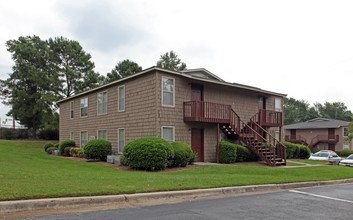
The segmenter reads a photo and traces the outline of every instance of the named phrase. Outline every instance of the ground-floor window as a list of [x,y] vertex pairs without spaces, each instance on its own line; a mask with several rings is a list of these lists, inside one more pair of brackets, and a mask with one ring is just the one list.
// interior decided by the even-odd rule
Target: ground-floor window
[[74,132],[72,130],[70,133],[70,140],[74,140]]
[[108,140],[107,139],[107,131],[105,130],[98,130],[98,139]]
[[81,148],[88,142],[88,132],[86,131],[81,131],[81,146],[80,144]]
[[349,143],[344,143],[343,146],[343,150],[348,150],[349,148]]
[[174,126],[173,128],[173,126],[162,126],[161,131],[161,137],[165,140],[169,142],[169,143],[174,142],[175,138]]
[[118,131],[118,143],[119,153],[122,153],[125,145],[125,129],[123,128],[119,128]]

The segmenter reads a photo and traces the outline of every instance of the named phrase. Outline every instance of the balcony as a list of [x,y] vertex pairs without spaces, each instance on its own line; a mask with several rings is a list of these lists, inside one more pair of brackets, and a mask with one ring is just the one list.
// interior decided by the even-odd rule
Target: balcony
[[312,139],[310,144],[309,145],[310,150],[312,148],[316,145],[321,142],[322,143],[335,143],[339,142],[339,135],[318,135]]
[[218,123],[230,124],[231,107],[230,105],[226,105],[222,104],[214,103],[199,101],[190,101],[188,102],[184,102],[184,121],[187,122],[199,122]]
[[[232,119],[232,113],[231,115],[232,110],[231,105],[227,105],[223,104],[215,103],[200,101],[189,101],[184,103],[183,109],[184,113],[184,122],[200,122],[215,123],[219,123],[230,124]],[[252,120],[256,121],[260,126],[275,127],[282,127],[282,112],[278,112],[267,110],[261,109],[257,114],[253,116]]]

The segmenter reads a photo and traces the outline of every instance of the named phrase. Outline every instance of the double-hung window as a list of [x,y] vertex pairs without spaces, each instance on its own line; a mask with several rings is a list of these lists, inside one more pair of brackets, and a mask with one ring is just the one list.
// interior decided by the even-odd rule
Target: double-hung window
[[173,78],[162,77],[162,106],[173,107],[174,107],[175,97],[175,92],[174,94],[175,88],[175,83]]
[[120,112],[125,111],[125,86],[122,86],[118,87],[118,111]]
[[124,149],[125,143],[125,129],[123,128],[119,128],[118,131],[118,146],[119,150],[118,148],[119,153],[122,153]]
[[81,138],[80,139],[81,143],[80,147],[82,148],[88,141],[88,132],[86,131],[81,131]]
[[98,130],[98,139],[108,140],[107,139],[107,131],[105,130]]
[[172,126],[162,126],[162,130],[161,131],[162,135],[161,135],[163,139],[169,142],[170,143],[174,142],[175,138],[174,127]]
[[88,116],[88,97],[84,98],[83,97],[80,101],[80,113],[81,117],[84,117]]
[[74,132],[72,130],[70,133],[70,140],[74,140]]
[[70,119],[73,119],[74,117],[74,101],[71,101],[70,104]]
[[107,92],[101,92],[103,93],[98,93],[98,98],[97,96],[98,104],[98,112],[99,116],[101,114],[107,114]]
[[344,134],[343,135],[344,137],[348,137],[349,136],[349,132],[347,127],[343,128],[344,130]]
[[281,112],[282,110],[281,103],[281,99],[279,98],[275,98],[275,111],[277,112]]

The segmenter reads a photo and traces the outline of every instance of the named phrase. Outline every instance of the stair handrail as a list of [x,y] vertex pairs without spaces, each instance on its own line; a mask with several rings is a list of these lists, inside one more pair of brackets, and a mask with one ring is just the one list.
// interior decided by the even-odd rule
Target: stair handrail
[[[274,147],[278,153],[277,145],[276,147],[276,141],[279,144],[280,148],[282,148],[284,153],[283,152],[284,156],[283,154],[282,156],[282,152],[281,149],[279,151],[281,154],[280,156],[285,159],[285,165],[286,163],[286,146],[284,145],[272,135],[265,129],[257,123],[251,119],[250,118],[251,123],[255,124],[257,128],[258,128],[268,135],[269,136],[275,141],[274,146]],[[274,161],[275,159],[275,154],[274,156]],[[265,137],[264,140],[267,140]]]
[[[231,112],[235,115],[236,115],[236,116],[239,121],[240,122],[247,128],[249,129],[263,140],[266,140],[266,138],[265,138],[254,129],[251,127],[246,123],[242,120],[241,119],[239,115],[232,109],[231,108]],[[261,158],[268,162],[272,163],[272,165],[275,165],[276,164],[275,159],[276,159],[275,156],[275,151],[272,152],[270,151],[271,154],[273,154],[273,161],[268,160],[266,157]],[[239,133],[240,131],[240,127],[238,127],[237,132]],[[257,148],[258,154],[260,157],[260,153],[258,149]],[[233,126],[232,122],[231,125],[232,126]]]

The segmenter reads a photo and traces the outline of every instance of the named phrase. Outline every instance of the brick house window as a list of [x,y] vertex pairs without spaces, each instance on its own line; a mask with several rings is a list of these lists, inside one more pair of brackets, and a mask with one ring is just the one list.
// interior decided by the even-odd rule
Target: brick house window
[[275,99],[275,111],[277,112],[281,112],[282,111],[281,100],[282,99],[276,98]]
[[123,128],[119,128],[118,131],[118,152],[121,153],[123,152],[125,144],[125,129]]
[[174,94],[175,88],[174,90],[175,84],[174,79],[172,78],[162,77],[162,106],[173,107],[174,107],[175,97],[175,92]]
[[174,127],[172,126],[162,126],[161,132],[161,136],[162,138],[170,143],[174,142],[175,136]]
[[343,150],[349,150],[349,143],[344,143],[343,146]]
[[80,113],[81,117],[84,117],[88,116],[88,97],[84,98],[83,97],[80,101]]
[[88,132],[86,131],[81,131],[80,144],[81,144],[80,147],[82,148],[88,141]]
[[107,139],[107,131],[105,130],[98,130],[98,139],[108,140]]
[[70,133],[70,140],[74,140],[74,132],[72,130]]
[[344,130],[344,134],[343,135],[344,137],[348,137],[349,135],[348,128],[343,128]]
[[71,101],[70,104],[70,119],[73,119],[74,117],[74,101]]
[[99,116],[101,114],[107,114],[107,92],[101,92],[103,93],[98,93],[97,101],[98,103],[98,112]]
[[126,111],[125,110],[125,86],[120,86],[118,89],[118,112]]

